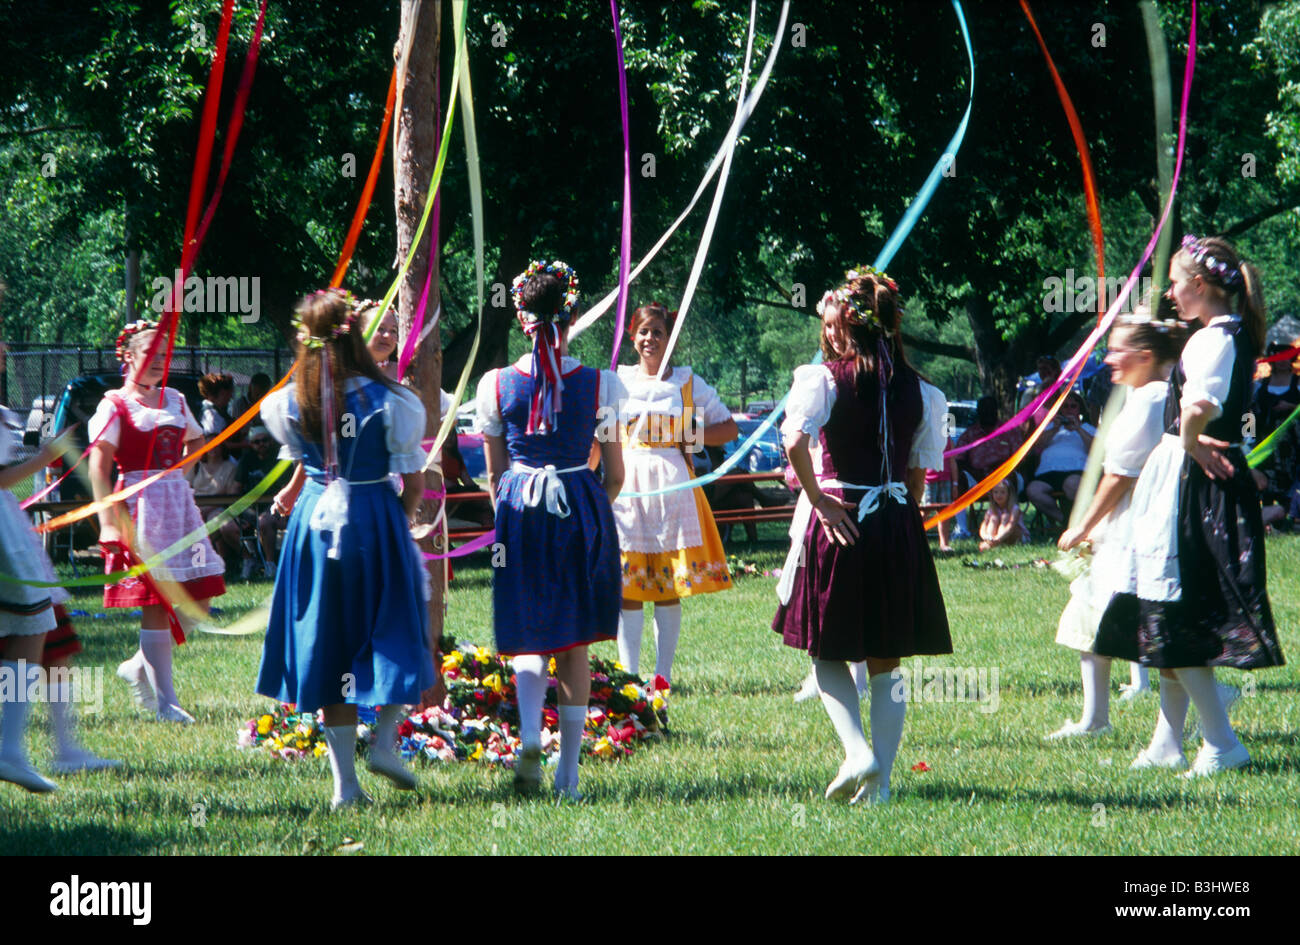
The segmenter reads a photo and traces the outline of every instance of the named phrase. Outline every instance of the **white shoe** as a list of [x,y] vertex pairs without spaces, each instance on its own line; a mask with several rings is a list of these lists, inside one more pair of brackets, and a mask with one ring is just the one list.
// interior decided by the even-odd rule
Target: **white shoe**
[[159,706],[156,712],[156,721],[164,721],[173,722],[187,725],[196,723],[194,717],[177,705],[173,705]]
[[123,764],[120,760],[100,758],[91,752],[83,748],[75,748],[69,751],[57,754],[50,765],[50,769],[53,773],[62,775],[75,773],[83,771],[95,771],[120,768]]
[[860,759],[846,759],[841,765],[835,778],[826,789],[825,796],[826,800],[839,800],[856,794],[867,779],[879,773],[879,765],[874,755],[869,753],[864,761]]
[[1133,701],[1141,697],[1152,693],[1153,691],[1149,685],[1141,685],[1135,686],[1130,683],[1124,683],[1119,686],[1120,694],[1117,701],[1126,702]]
[[1209,776],[1248,765],[1251,761],[1247,748],[1239,743],[1236,747],[1225,753],[1219,753],[1203,742],[1192,767],[1181,776],[1188,779]]
[[131,687],[132,697],[136,705],[154,713],[158,710],[157,696],[149,681],[141,653],[138,652],[118,666],[116,674]]
[[529,748],[523,750],[516,764],[513,786],[516,793],[523,795],[529,795],[534,794],[540,789],[542,777],[541,764],[541,748]]
[[862,786],[852,798],[850,804],[856,806],[880,806],[888,803],[891,796],[890,790],[882,784],[878,776],[873,776],[866,779]]
[[1130,765],[1130,770],[1140,770],[1154,768],[1162,768],[1174,770],[1180,770],[1188,768],[1188,762],[1185,756],[1181,752],[1175,757],[1171,759],[1160,759],[1152,756],[1148,753],[1148,749],[1143,749]]
[[367,765],[368,769],[372,772],[388,778],[396,787],[402,790],[414,790],[417,785],[416,778],[410,769],[391,751],[378,750],[371,746]]
[[43,777],[25,760],[0,759],[0,780],[7,781],[17,784],[33,793],[48,793],[57,791],[58,787],[55,783]]
[[1081,722],[1067,720],[1061,728],[1054,732],[1044,736],[1044,740],[1059,740],[1067,738],[1082,736],[1098,736],[1108,734],[1113,730],[1109,724],[1097,729],[1086,728]]
[[336,812],[354,808],[361,808],[369,806],[373,803],[373,799],[362,790],[356,794],[346,797],[334,797],[331,801],[330,808],[332,812]]
[[801,687],[793,697],[794,703],[801,703],[816,698],[820,696],[820,690],[814,674],[810,673],[803,682]]

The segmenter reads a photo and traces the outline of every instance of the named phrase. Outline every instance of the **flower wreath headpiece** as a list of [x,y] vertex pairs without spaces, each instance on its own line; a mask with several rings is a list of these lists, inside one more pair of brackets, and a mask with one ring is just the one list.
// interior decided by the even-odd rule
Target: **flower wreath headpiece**
[[1120,316],[1117,321],[1120,325],[1133,327],[1140,326],[1148,326],[1163,333],[1167,333],[1183,328],[1182,324],[1176,318],[1166,319],[1155,319],[1139,313],[1128,313]]
[[357,316],[361,306],[351,293],[341,288],[330,288],[315,291],[310,298],[325,296],[341,299],[348,307],[349,313],[332,330],[328,339],[313,334],[302,322],[300,314],[295,312],[292,319],[292,324],[295,330],[297,340],[305,347],[312,350],[319,350],[323,348],[327,340],[335,340],[350,333],[357,320]]
[[118,362],[124,362],[124,357],[130,338],[134,335],[146,331],[156,330],[160,327],[158,322],[151,322],[144,320],[138,320],[125,326],[117,337],[115,351]]
[[559,260],[548,262],[544,260],[533,260],[526,269],[513,280],[511,294],[516,311],[528,322],[538,322],[547,320],[545,317],[529,311],[522,307],[521,296],[523,285],[533,276],[544,272],[556,275],[565,286],[564,300],[560,311],[554,314],[554,321],[567,322],[572,313],[579,295],[579,281],[573,268]]
[[1217,259],[1207,247],[1201,246],[1199,238],[1187,233],[1183,238],[1181,244],[1183,250],[1196,261],[1203,265],[1218,276],[1226,286],[1234,286],[1242,284],[1243,278],[1240,270],[1231,266],[1225,261]]
[[[833,302],[845,306],[845,318],[852,324],[863,325],[874,322],[886,335],[892,335],[892,331],[883,325],[872,309],[861,306],[853,301],[852,294],[846,285],[827,292],[817,307],[818,315],[824,317],[826,307]],[[888,287],[892,292],[897,293],[898,289],[897,283],[884,272],[864,264],[845,271],[845,282],[857,279],[869,274]]]

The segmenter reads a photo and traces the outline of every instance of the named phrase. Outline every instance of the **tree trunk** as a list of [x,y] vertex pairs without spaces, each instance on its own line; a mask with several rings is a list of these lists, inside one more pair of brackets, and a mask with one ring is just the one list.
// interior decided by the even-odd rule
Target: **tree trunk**
[[[435,74],[439,55],[440,3],[402,0],[398,55],[410,36],[410,55],[401,92],[402,107],[397,117],[394,162],[397,256],[400,261],[407,257],[427,198],[428,186],[436,158]],[[441,422],[440,398],[442,361],[439,330],[435,327],[416,350],[405,380],[420,394],[427,412],[426,437],[434,438]],[[412,331],[414,317],[430,267],[429,234],[427,229],[398,292],[399,352]],[[435,645],[442,632],[445,594],[443,562],[430,562],[434,591],[429,606],[431,644]],[[417,521],[425,524],[435,520],[441,502],[422,502]],[[438,276],[434,253],[431,295],[426,312],[426,321],[436,311]],[[422,545],[439,553],[446,551],[439,529]],[[434,467],[426,475],[426,489],[441,490],[441,473]]]
[[1004,418],[1011,416],[1014,411],[1019,360],[996,326],[995,316],[985,295],[977,290],[967,299],[965,307],[975,343],[975,357],[983,393],[994,395],[998,399],[999,415]]

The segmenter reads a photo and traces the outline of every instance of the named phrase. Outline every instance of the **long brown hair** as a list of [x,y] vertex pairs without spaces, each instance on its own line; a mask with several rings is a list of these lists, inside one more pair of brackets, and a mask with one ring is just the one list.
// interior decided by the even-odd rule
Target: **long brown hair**
[[861,375],[871,375],[877,372],[877,354],[882,346],[895,366],[902,364],[915,373],[906,356],[899,329],[902,313],[896,286],[872,273],[863,273],[848,279],[834,294],[834,298],[827,297],[821,336],[821,351],[825,360],[854,360]]
[[[1197,238],[1193,247],[1197,250],[1195,255],[1183,247],[1173,256],[1189,273],[1200,276],[1227,300],[1229,307],[1241,314],[1243,325],[1252,344],[1256,355],[1263,350],[1267,329],[1267,315],[1259,272],[1252,264],[1244,262],[1235,247],[1221,236]],[[1206,256],[1227,265],[1228,275],[1207,265]],[[1233,269],[1241,275],[1239,281],[1233,278]]]
[[321,364],[323,358],[328,358],[334,385],[334,414],[340,426],[345,409],[346,382],[349,377],[362,376],[380,383],[396,391],[401,387],[382,374],[365,345],[364,334],[344,292],[326,289],[304,297],[295,308],[301,333],[307,336],[294,338],[301,364],[296,393],[303,438],[311,442],[322,442]]

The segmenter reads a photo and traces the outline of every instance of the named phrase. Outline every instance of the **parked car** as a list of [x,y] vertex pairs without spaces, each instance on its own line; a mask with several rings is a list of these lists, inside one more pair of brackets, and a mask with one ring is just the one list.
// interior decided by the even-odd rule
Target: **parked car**
[[977,418],[976,402],[969,400],[947,401],[948,413],[952,416],[951,425],[948,433],[955,442],[964,433],[967,428],[976,422]]
[[745,411],[750,417],[760,418],[764,417],[771,413],[776,407],[776,402],[768,400],[766,401],[752,401],[745,407]]
[[[779,420],[768,428],[755,445],[749,449],[736,468],[736,471],[760,472],[781,471],[786,464],[786,456],[780,437]],[[740,433],[739,438],[724,446],[724,455],[729,457],[737,451],[745,440],[756,431],[765,420],[754,418],[736,420]]]

